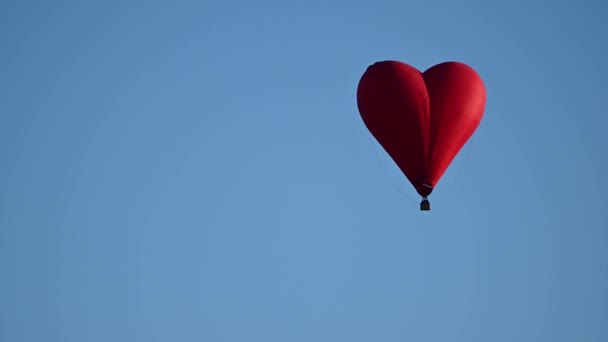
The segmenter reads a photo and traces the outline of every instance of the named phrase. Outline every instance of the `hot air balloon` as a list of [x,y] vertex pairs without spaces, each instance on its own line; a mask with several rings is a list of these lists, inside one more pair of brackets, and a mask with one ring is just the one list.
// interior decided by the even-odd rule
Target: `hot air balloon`
[[429,196],[453,160],[478,127],[483,115],[486,99],[486,91],[482,80],[475,70],[468,65],[458,62],[446,62],[435,65],[423,72],[403,62],[388,60],[378,62],[368,67],[360,79],[357,90],[357,107],[366,127],[393,160],[422,198],[420,210],[430,210]]

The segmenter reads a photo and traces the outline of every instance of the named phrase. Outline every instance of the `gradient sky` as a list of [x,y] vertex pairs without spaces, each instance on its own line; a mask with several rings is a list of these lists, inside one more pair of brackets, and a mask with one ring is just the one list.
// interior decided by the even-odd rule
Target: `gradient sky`
[[[299,1],[0,1],[0,342],[188,342],[324,342],[328,341],[608,342],[608,241],[606,120],[608,7],[600,1]],[[485,116],[472,141],[466,145],[431,196],[432,212],[419,212],[417,195],[365,128],[356,108],[356,85],[368,64],[392,58],[422,69],[454,59],[472,65],[485,81],[488,97]]]

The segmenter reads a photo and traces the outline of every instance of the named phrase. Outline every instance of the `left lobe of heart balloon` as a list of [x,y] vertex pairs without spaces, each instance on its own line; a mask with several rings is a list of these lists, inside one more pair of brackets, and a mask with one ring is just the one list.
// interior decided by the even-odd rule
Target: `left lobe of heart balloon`
[[419,70],[404,63],[390,60],[375,63],[368,68],[360,80],[357,91],[357,103],[360,114],[367,128],[394,161],[411,183],[423,192],[428,190],[423,186],[426,176],[428,137],[430,131],[429,110],[429,100],[424,79]]

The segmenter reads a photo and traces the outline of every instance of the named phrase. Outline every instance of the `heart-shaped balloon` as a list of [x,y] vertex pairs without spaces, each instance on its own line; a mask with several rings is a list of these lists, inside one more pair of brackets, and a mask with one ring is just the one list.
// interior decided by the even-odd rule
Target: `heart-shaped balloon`
[[483,115],[486,99],[485,87],[479,75],[468,65],[458,62],[447,62],[435,65],[422,73],[414,67],[398,61],[381,61],[370,66],[363,75],[358,85],[357,96],[358,109],[367,128],[387,152],[422,197],[426,200],[433,190],[454,158],[478,127]]

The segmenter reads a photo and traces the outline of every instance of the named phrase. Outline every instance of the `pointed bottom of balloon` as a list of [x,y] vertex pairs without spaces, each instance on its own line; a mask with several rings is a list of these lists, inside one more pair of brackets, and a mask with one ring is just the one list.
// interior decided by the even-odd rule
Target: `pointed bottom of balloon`
[[430,209],[431,209],[429,200],[425,197],[426,198],[423,198],[420,204],[420,210],[423,211],[430,211]]
[[415,183],[415,188],[417,192],[423,199],[424,200],[426,200],[428,196],[432,193],[434,189],[433,186],[429,185],[425,182],[421,182]]

